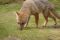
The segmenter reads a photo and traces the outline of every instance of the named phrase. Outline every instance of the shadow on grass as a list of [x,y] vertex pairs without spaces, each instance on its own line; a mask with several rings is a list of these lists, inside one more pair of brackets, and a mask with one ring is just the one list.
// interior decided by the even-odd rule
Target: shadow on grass
[[45,27],[47,28],[60,28],[60,25],[49,25],[47,26]]
[[53,28],[57,29],[60,28],[60,25],[49,25],[45,27],[42,26],[42,28],[40,27],[36,28],[38,27],[25,27],[24,30],[28,30],[35,29],[42,29],[49,28]]
[[28,30],[37,29],[41,29],[38,27],[39,28],[35,27],[26,27],[23,29]]

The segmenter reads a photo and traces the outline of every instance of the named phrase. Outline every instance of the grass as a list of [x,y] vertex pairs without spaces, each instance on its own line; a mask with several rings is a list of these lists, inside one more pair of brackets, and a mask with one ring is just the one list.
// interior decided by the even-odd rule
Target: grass
[[55,5],[57,11],[58,10],[59,12],[60,8],[60,0],[48,0],[51,2]]
[[[34,17],[32,15],[28,25],[29,26],[23,29],[25,30],[22,30],[22,31],[18,29],[18,26],[16,22],[15,13],[16,15],[15,11],[19,10],[20,6],[17,4],[8,4],[10,5],[7,4],[5,5],[0,5],[0,40],[16,40],[14,39],[19,40],[60,40],[60,28],[54,28],[53,29],[52,24],[54,24],[53,20],[51,19],[49,19],[49,22],[47,27],[45,28],[41,28],[41,24],[42,26],[44,21],[45,21],[42,15],[40,18],[39,23],[39,28],[36,28],[35,26]],[[57,21],[59,25],[60,23],[60,21],[58,20]],[[49,26],[50,24],[50,28]],[[57,26],[58,26],[58,25],[57,24]]]

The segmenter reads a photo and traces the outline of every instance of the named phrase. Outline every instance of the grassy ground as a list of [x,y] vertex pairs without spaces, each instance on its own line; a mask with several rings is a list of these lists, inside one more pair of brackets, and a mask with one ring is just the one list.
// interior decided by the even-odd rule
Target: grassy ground
[[53,28],[56,27],[52,24],[54,24],[54,21],[51,19],[49,19],[49,22],[46,28],[42,28],[41,25],[43,25],[44,20],[45,21],[43,17],[44,16],[40,16],[39,24],[39,28],[36,28],[35,26],[34,17],[32,16],[29,22],[28,27],[24,28],[23,32],[22,30],[21,32],[18,28],[17,22],[16,24],[16,20],[15,16],[16,18],[15,13],[16,15],[15,11],[19,10],[20,6],[17,5],[19,4],[8,4],[10,5],[7,4],[5,5],[0,5],[0,40],[60,40],[60,24],[59,26],[60,22],[59,20],[57,20],[58,24],[58,25],[55,26],[58,28]]

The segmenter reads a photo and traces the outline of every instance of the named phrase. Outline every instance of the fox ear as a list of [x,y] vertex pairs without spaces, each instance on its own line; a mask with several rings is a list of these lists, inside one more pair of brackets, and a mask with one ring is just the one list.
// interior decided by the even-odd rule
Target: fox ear
[[18,14],[20,13],[16,12],[17,15],[20,15]]

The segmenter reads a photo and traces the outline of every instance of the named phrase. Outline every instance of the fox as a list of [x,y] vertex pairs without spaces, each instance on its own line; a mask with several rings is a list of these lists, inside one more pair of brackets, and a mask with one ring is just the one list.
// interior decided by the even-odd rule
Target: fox
[[57,24],[56,19],[56,18],[60,19],[60,15],[56,13],[55,8],[48,0],[25,0],[20,10],[16,12],[16,16],[17,22],[20,26],[21,31],[25,26],[27,26],[30,19],[30,17],[32,14],[35,18],[36,27],[38,27],[39,17],[40,12],[44,17],[46,21],[44,22],[44,26],[46,26],[48,22],[48,19],[49,17],[53,19],[55,23],[55,26]]

